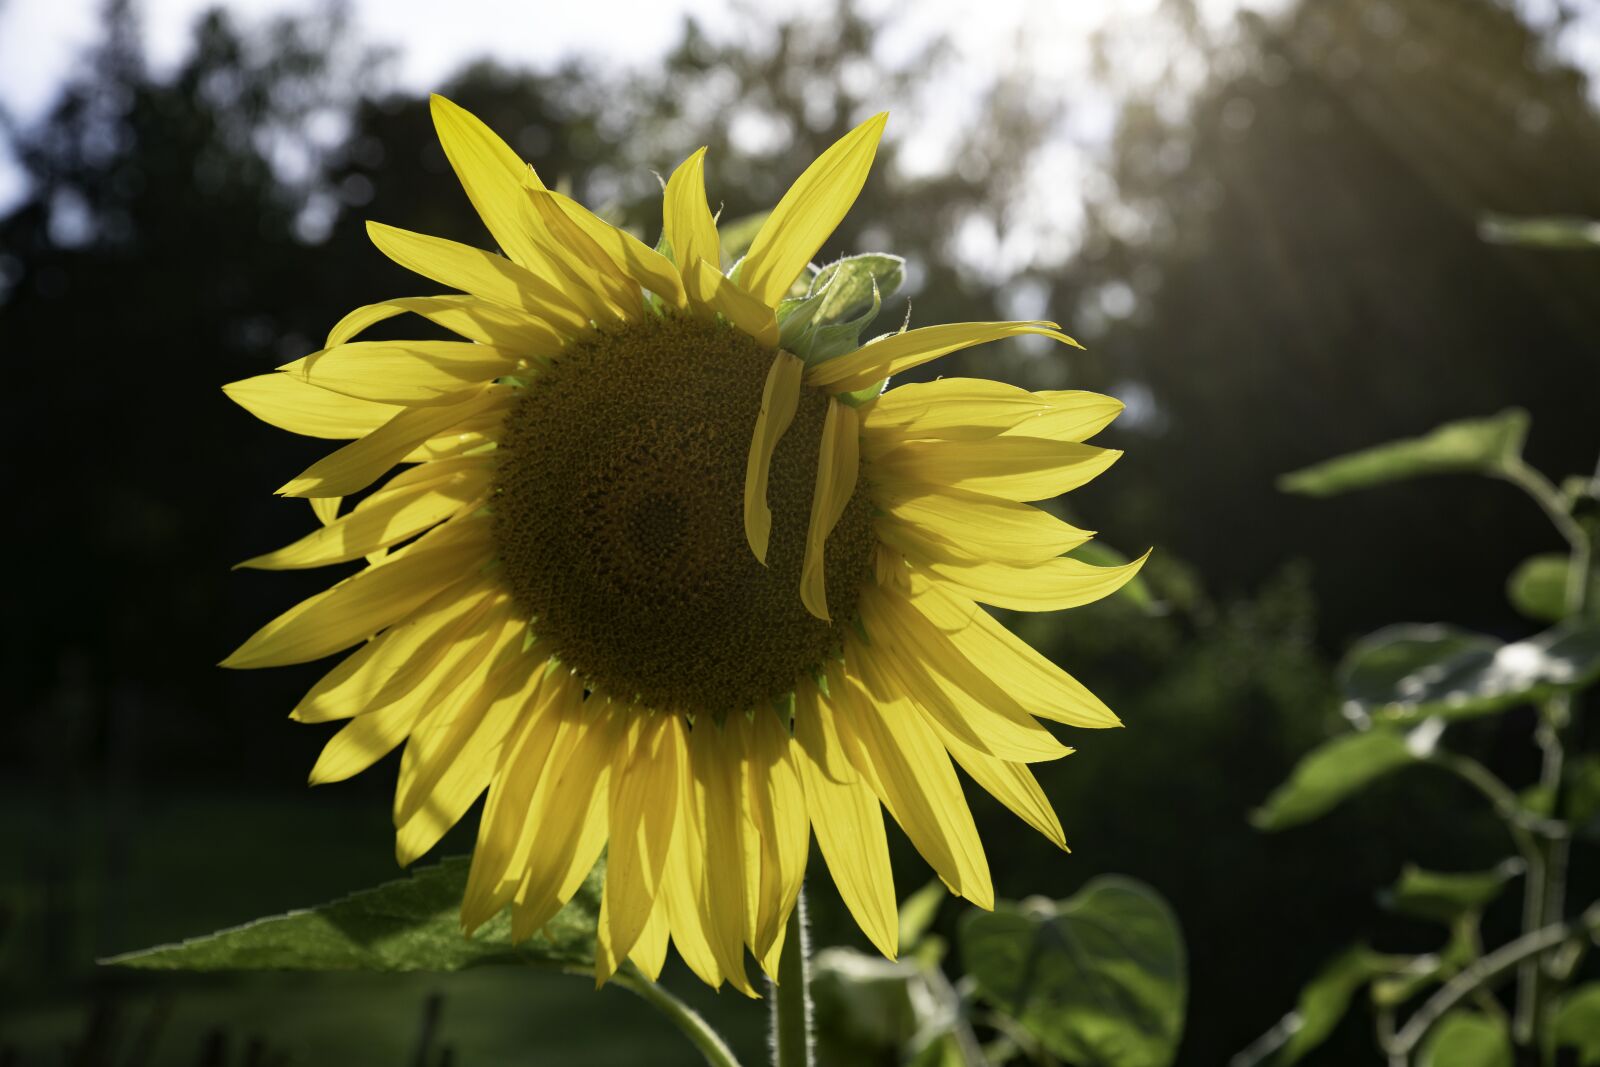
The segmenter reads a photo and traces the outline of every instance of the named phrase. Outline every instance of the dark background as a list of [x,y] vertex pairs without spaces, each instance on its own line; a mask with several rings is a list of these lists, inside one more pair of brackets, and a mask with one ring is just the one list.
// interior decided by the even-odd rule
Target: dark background
[[[1138,83],[1123,77],[1127,41],[1102,40],[1097,92],[1116,100],[1112,134],[1092,148],[1095,181],[1050,181],[1047,152],[1071,103],[1046,100],[1003,70],[970,102],[971,118],[897,114],[866,192],[823,254],[887,249],[911,258],[910,283],[880,327],[912,305],[915,323],[1047,315],[1087,343],[1087,354],[994,345],[924,370],[1105,390],[1130,400],[1129,416],[1106,439],[1128,455],[1069,505],[1072,515],[1124,550],[1158,549],[1148,574],[1167,610],[1152,618],[1122,600],[1018,625],[1119,710],[1130,729],[1070,737],[1079,754],[1041,770],[1075,852],[1061,856],[985,797],[973,797],[1000,894],[1066,896],[1098,872],[1146,879],[1175,903],[1189,942],[1192,1010],[1181,1063],[1219,1064],[1277,1019],[1321,960],[1360,937],[1399,951],[1433,948],[1430,932],[1385,918],[1373,896],[1409,858],[1442,870],[1491,865],[1510,849],[1497,826],[1455,783],[1419,770],[1316,824],[1272,838],[1249,829],[1246,815],[1338,718],[1329,666],[1360,633],[1394,620],[1449,620],[1510,638],[1529,632],[1504,599],[1504,576],[1522,557],[1561,546],[1511,486],[1446,478],[1322,502],[1277,494],[1276,475],[1333,454],[1519,404],[1535,413],[1528,456],[1554,477],[1591,470],[1600,440],[1600,254],[1494,247],[1477,237],[1485,213],[1600,216],[1600,125],[1587,76],[1555,57],[1550,41],[1588,5],[1546,5],[1539,24],[1492,0],[1325,0],[1212,29],[1183,1],[1160,7],[1171,69]],[[486,244],[434,138],[424,96],[395,90],[339,10],[260,23],[207,15],[175,72],[146,68],[133,7],[109,4],[102,37],[41,123],[3,127],[30,186],[0,227],[0,359],[4,359],[8,508],[0,745],[0,1063],[64,1063],[69,1044],[159,1034],[150,1063],[252,1063],[251,1044],[295,1063],[411,1063],[431,993],[456,1063],[694,1062],[689,1048],[625,992],[594,994],[581,982],[491,971],[446,978],[138,978],[94,969],[93,958],[319,901],[394,876],[387,826],[391,765],[311,794],[302,782],[328,732],[283,717],[320,667],[229,674],[212,666],[269,616],[327,583],[327,573],[229,573],[231,563],[297,538],[314,521],[305,505],[270,492],[327,447],[270,429],[227,402],[217,387],[306,353],[349,306],[431,290],[367,245],[364,219]],[[708,143],[708,184],[729,219],[769,206],[814,155],[866,114],[937,77],[940,47],[891,65],[873,47],[896,32],[840,2],[788,23],[747,12],[737,48],[689,23],[661,69],[466,67],[439,89],[486,120],[554,181],[654,237],[660,222],[656,177]],[[964,261],[950,234],[975,226],[1002,236],[1027,230],[1041,172],[1047,196],[1082,204],[1084,228],[1071,253],[1006,268]],[[1528,717],[1516,712],[1457,730],[1457,742],[1518,783],[1534,774]],[[667,976],[759,1061],[761,1009],[706,993],[679,967]],[[911,123],[941,123],[954,151],[932,174],[897,166],[897,137]],[[812,893],[823,942],[861,944],[817,864]],[[1360,1010],[1315,1063],[1377,1063]],[[767,154],[738,151],[734,112],[762,115],[784,133]],[[897,838],[902,896],[930,874]],[[1593,865],[1579,855],[1573,900],[1591,899]],[[1510,909],[1489,915],[1492,938],[1515,927]],[[440,850],[466,851],[471,825]]]

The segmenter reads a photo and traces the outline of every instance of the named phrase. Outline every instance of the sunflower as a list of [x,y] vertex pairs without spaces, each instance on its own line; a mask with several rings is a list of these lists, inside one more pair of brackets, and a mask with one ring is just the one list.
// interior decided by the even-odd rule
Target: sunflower
[[[870,940],[891,958],[897,951],[896,906],[882,812],[886,808],[950,889],[983,908],[994,898],[983,849],[953,764],[1063,849],[1063,830],[1028,766],[1070,752],[1037,718],[1088,728],[1119,723],[1097,698],[977,605],[1039,612],[1082,605],[1118,589],[1142,564],[1097,568],[1063,555],[1092,536],[1028,504],[1077,488],[1119,455],[1082,443],[1116,417],[1120,403],[1085,391],[1031,392],[986,380],[951,378],[881,390],[889,376],[974,344],[1030,333],[1074,345],[1052,322],[981,322],[904,329],[865,344],[819,345],[817,253],[862,189],[887,116],[872,117],[824,152],[781,199],[730,273],[704,189],[702,148],[665,182],[662,240],[654,249],[557,192],[473,115],[436,96],[432,114],[451,165],[503,255],[371,222],[369,236],[390,259],[455,293],[385,300],[350,312],[318,352],[224,390],[258,418],[298,434],[348,441],[278,491],[311,500],[322,527],[242,566],[283,570],[366,560],[361,569],[267,623],[223,663],[248,669],[311,661],[354,648],[293,709],[297,721],[343,722],[310,773],[313,784],[355,776],[403,743],[394,808],[399,863],[418,859],[486,793],[461,915],[468,934],[509,906],[514,939],[539,932],[607,853],[595,968],[602,982],[627,959],[655,978],[671,943],[700,978],[751,993],[743,951],[774,975],[814,834],[844,902]],[[409,312],[460,340],[357,341],[370,325]]]

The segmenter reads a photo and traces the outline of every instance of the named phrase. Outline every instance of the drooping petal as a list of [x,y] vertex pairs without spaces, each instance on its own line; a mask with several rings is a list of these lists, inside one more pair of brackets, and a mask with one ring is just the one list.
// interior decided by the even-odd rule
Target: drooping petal
[[689,291],[688,295],[694,296],[698,264],[703,261],[720,274],[721,266],[720,240],[713,216],[708,206],[704,182],[704,157],[706,149],[702,147],[680,164],[668,180],[663,201],[663,230],[678,269]]
[[808,167],[783,196],[753,240],[739,272],[741,283],[760,301],[774,308],[850,209],[864,184],[888,117],[887,111],[871,117],[827,149]]
[[376,430],[402,411],[401,406],[360,400],[327,390],[286,374],[274,372],[229,383],[221,388],[229,398],[263,421],[293,433],[325,439],[344,440],[359,438]]
[[1120,720],[1088,689],[1011,632],[975,603],[949,591],[936,581],[913,571],[910,576],[911,602],[963,655],[953,666],[993,680],[1032,714],[1075,726],[1097,728],[1121,726]]
[[937,325],[891,335],[868,343],[855,352],[817,363],[807,370],[807,384],[836,393],[848,392],[868,387],[894,374],[977,344],[1028,334],[1044,336],[1061,343],[1080,347],[1075,340],[1060,332],[1055,323],[1039,321],[1017,322],[980,322]]
[[723,275],[709,264],[702,260],[686,273],[685,282],[692,297],[703,307],[722,315],[737,328],[768,347],[776,347],[779,339],[779,328],[773,308],[757,300],[735,282]]
[[691,744],[697,803],[696,818],[702,823],[704,834],[703,883],[700,896],[702,928],[719,968],[733,986],[748,995],[755,995],[746,975],[743,959],[746,930],[747,901],[745,871],[750,864],[765,862],[766,856],[745,854],[741,822],[753,806],[741,768],[749,765],[749,751],[742,752],[725,727],[719,731],[712,722],[703,720],[692,733]]
[[342,781],[368,768],[404,740],[423,716],[438,712],[451,700],[468,694],[458,692],[464,680],[493,652],[513,623],[506,600],[492,602],[442,649],[420,685],[402,692],[385,706],[358,716],[345,725],[325,746],[308,778],[312,785]]
[[291,608],[261,628],[220,665],[240,669],[264,667],[311,661],[348,648],[407,616],[447,586],[475,573],[489,558],[489,525],[485,520],[458,520],[429,533],[402,553],[395,554]]
[[1039,438],[1003,435],[976,441],[910,441],[882,455],[873,464],[874,480],[893,492],[906,493],[927,487],[946,487],[982,493],[1014,501],[1044,500],[1076,488],[1098,476],[1121,456],[1121,452],[1078,443]]
[[755,825],[761,846],[760,895],[757,908],[756,937],[751,949],[775,970],[776,960],[765,960],[796,902],[803,879],[809,834],[804,794],[795,761],[793,740],[786,727],[770,709],[758,709],[753,717],[737,724],[746,747],[745,776],[746,806]]
[[570,739],[571,721],[582,716],[581,688],[548,667],[535,671],[535,690],[519,721],[503,745],[481,818],[460,915],[464,930],[470,934],[509,903],[523,881],[523,868],[517,862],[525,839],[532,833],[528,815],[535,795],[545,780],[547,768],[558,737]]
[[993,889],[981,842],[946,749],[912,705],[885,683],[874,667],[871,649],[847,648],[847,662],[853,663],[856,676],[845,679],[841,724],[853,734],[873,772],[870,779],[880,791],[880,797],[920,852],[953,892],[986,909],[993,907]]
[[802,679],[796,692],[795,733],[797,763],[804,789],[809,818],[825,861],[845,905],[869,939],[885,955],[893,959],[898,953],[898,923],[893,882],[880,801],[846,759],[833,719],[835,712],[809,679]]
[[570,894],[596,862],[605,836],[588,831],[594,819],[608,823],[607,790],[616,766],[622,733],[620,717],[614,708],[593,709],[575,706],[581,698],[581,685],[572,679],[563,684],[567,694],[549,761],[525,813],[526,828],[511,867],[524,869],[523,879],[513,899],[512,939],[521,940],[538,932],[570,898]]
[[996,685],[985,678],[975,683],[952,664],[960,655],[938,631],[893,591],[873,588],[862,593],[862,620],[878,653],[874,661],[896,690],[912,698],[933,720],[977,750],[1009,760],[1032,762],[1057,759],[1070,751]]
[[545,665],[544,658],[513,645],[510,664],[485,684],[487,704],[475,717],[458,719],[438,750],[418,768],[413,790],[419,800],[402,806],[403,815],[397,820],[396,861],[405,867],[432,849],[491,783],[504,739],[532,700]]
[[514,387],[491,384],[461,402],[403,409],[378,429],[328,455],[278,490],[282,496],[346,496],[366,487],[427,440],[451,431],[460,432],[479,428],[485,418],[496,424],[515,396]]
[[747,539],[757,559],[765,565],[771,532],[772,514],[767,498],[771,459],[778,442],[791,424],[798,405],[804,363],[790,353],[780,351],[775,354],[765,382],[760,409],[753,431],[748,458],[743,500],[744,523]]
[[933,726],[957,763],[982,788],[1064,851],[1068,851],[1060,822],[1028,765],[1024,763],[1004,760],[974,748],[949,733],[935,721]]
[[826,593],[825,545],[827,538],[841,517],[856,488],[859,462],[859,428],[855,410],[835,399],[830,398],[823,429],[802,568],[800,593],[802,601],[810,613],[820,619],[829,620]]
[[679,715],[634,714],[625,725],[627,754],[624,766],[620,752],[610,784],[608,861],[602,902],[601,947],[596,959],[596,981],[603,984],[632,951],[653,911],[675,824],[680,777],[689,773],[686,738]]

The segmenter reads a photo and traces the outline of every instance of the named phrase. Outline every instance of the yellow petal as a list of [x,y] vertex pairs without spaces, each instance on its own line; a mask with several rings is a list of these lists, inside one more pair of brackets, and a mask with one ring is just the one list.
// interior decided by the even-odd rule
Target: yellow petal
[[894,374],[977,344],[1021,335],[1034,334],[1079,347],[1076,341],[1059,331],[1053,323],[1038,321],[1018,322],[978,322],[937,325],[891,335],[869,343],[852,353],[824,361],[813,366],[807,371],[807,384],[825,388],[834,393],[854,391],[870,386]]
[[371,433],[403,411],[400,406],[360,400],[329,391],[282,373],[270,373],[230,383],[221,387],[228,397],[262,421],[297,434],[326,439],[355,439]]
[[544,663],[541,657],[517,648],[511,667],[492,682],[487,705],[469,731],[463,723],[455,732],[463,737],[458,748],[449,745],[436,756],[437,774],[430,767],[418,771],[422,782],[432,779],[425,789],[427,799],[397,825],[396,860],[405,867],[433,848],[446,831],[456,824],[488,786],[494,773],[503,741],[533,697]]
[[985,909],[993,907],[993,889],[981,843],[946,749],[916,708],[884,682],[874,663],[872,649],[847,649],[847,661],[860,676],[846,679],[843,713],[874,771],[881,798],[918,850],[952,891]]
[[531,169],[511,148],[476,117],[436,93],[430,100],[432,114],[441,145],[470,200],[496,241],[511,260],[525,267],[535,268],[543,262],[528,236],[521,211],[524,183],[531,174]]
[[735,282],[723,275],[708,263],[702,260],[686,271],[685,280],[690,295],[702,306],[723,316],[737,328],[768,347],[776,347],[779,339],[779,329],[775,313],[771,307],[757,300]]
[[547,190],[529,189],[525,195],[530,228],[552,266],[567,281],[562,287],[569,297],[598,323],[612,318],[635,322],[643,312],[642,295],[637,284],[627,277],[599,244],[564,212]]
[[658,980],[665,960],[668,947],[669,933],[665,902],[658,897],[646,926],[640,935],[629,958],[634,965],[652,981]]
[[[458,428],[430,438],[410,451],[399,461],[404,464],[432,462],[469,456],[482,456],[495,447],[493,438],[497,435],[498,427],[484,427],[490,432],[479,432]],[[482,417],[470,421],[467,425],[483,422]],[[500,415],[496,413],[494,418],[498,419]]]
[[487,577],[474,575],[451,586],[345,658],[313,686],[290,713],[293,720],[308,723],[333,721],[353,717],[386,702],[384,690],[398,681],[406,689],[414,687],[428,668],[427,650],[435,641],[449,641],[452,629],[502,591]]
[[242,669],[306,662],[346,649],[407,616],[446,587],[473,576],[489,560],[489,522],[469,519],[456,521],[427,534],[412,546],[304,601],[267,623],[220,665]]
[[[241,562],[239,568],[291,569],[321,566],[356,559],[405,540],[484,500],[489,490],[491,469],[481,458],[471,457],[417,466],[402,472],[379,490],[365,497],[350,514],[335,519],[285,548]],[[313,504],[321,500],[338,498],[313,498]]]
[[410,405],[448,403],[459,399],[463,391],[505,375],[514,374],[524,366],[517,353],[477,343],[442,341],[380,341],[376,342],[352,342],[316,352],[278,368],[281,373],[337,393],[379,403]]
[[1086,391],[1029,391],[986,379],[944,378],[929,382],[912,383],[892,388],[862,408],[863,448],[870,457],[911,439],[972,440],[1007,433],[1080,442],[1104,429],[1123,410],[1123,404],[1113,398]]
[[825,551],[826,539],[841,516],[855,489],[859,463],[859,428],[855,410],[835,399],[830,398],[822,435],[802,570],[800,591],[802,602],[813,616],[826,620],[830,618],[827,606],[825,576]]
[[893,959],[898,953],[898,923],[894,888],[881,807],[876,796],[843,756],[842,743],[832,719],[835,713],[808,679],[802,679],[796,692],[795,732],[797,763],[804,789],[810,821],[831,875],[848,910],[869,939],[886,956]]
[[765,565],[770,538],[772,514],[766,498],[772,456],[778,442],[791,424],[798,405],[803,362],[787,352],[779,351],[775,355],[764,384],[761,406],[754,428],[748,458],[743,500],[744,523],[748,541],[757,559]]
[[467,629],[442,649],[422,684],[403,691],[387,705],[357,717],[341,729],[324,747],[308,779],[314,785],[342,781],[370,767],[405,739],[422,716],[432,714],[451,698],[464,679],[491,651],[508,621],[507,603],[503,601],[480,614]]
[[875,664],[884,671],[895,689],[908,695],[937,723],[975,749],[1005,759],[1028,762],[1056,759],[1070,752],[997,685],[980,673],[975,677],[959,668],[960,652],[899,595],[889,590],[874,588],[862,592],[862,621],[871,638]]
[[523,881],[523,868],[517,865],[519,850],[532,831],[528,816],[533,797],[543,779],[555,742],[568,720],[581,714],[582,690],[564,673],[547,668],[536,670],[533,694],[502,747],[483,810],[462,905],[462,926],[469,934],[507,904]]
[[554,191],[544,194],[609,257],[617,269],[632,279],[634,283],[653,292],[670,306],[680,308],[686,306],[687,299],[681,276],[672,262],[624,230],[606,222],[572,199]]
[[687,745],[680,716],[634,712],[625,724],[626,750],[620,745],[610,784],[608,861],[604,885],[600,925],[602,948],[596,959],[596,983],[604,984],[633,949],[651,916],[675,825],[680,776],[688,773]]
[[1015,501],[1044,500],[1079,487],[1100,474],[1121,456],[1121,452],[1083,444],[1039,438],[1003,435],[977,441],[910,441],[882,455],[873,464],[873,479],[893,492],[906,493],[929,487],[969,490]]
[[[610,709],[583,710],[579,715],[569,703],[547,765],[525,814],[529,831],[519,843],[515,866],[525,867],[526,874],[514,898],[512,939],[521,940],[536,933],[561,909],[581,875],[574,879],[573,871],[587,872],[596,862],[604,837],[585,832],[591,819],[608,819],[607,792],[621,734],[619,717]],[[587,844],[593,851],[586,854],[580,846]]]
[[[745,852],[742,825],[750,805],[742,772],[744,751],[731,731],[704,720],[690,733],[699,817],[704,824],[705,844],[701,918],[707,941],[721,970],[735,987],[752,996],[743,961],[747,924],[746,869],[762,864],[762,856]],[[742,723],[743,716],[732,716]]]
[[1019,611],[1053,611],[1073,608],[1099,600],[1117,591],[1137,574],[1149,555],[1148,551],[1138,559],[1119,566],[1096,566],[1067,557],[1025,566],[989,561],[984,561],[963,565],[934,561],[922,564],[928,572],[958,594],[979,602]]
[[[454,649],[430,673],[427,683],[433,693],[422,717],[412,731],[401,764],[392,807],[397,829],[423,807],[435,807],[434,787],[449,766],[453,764],[476,733],[507,680],[525,663],[541,657],[525,655],[526,623],[508,598],[502,598],[486,617],[483,627],[456,642]],[[469,653],[457,654],[465,645],[473,646]]]
[[714,948],[707,930],[705,912],[708,899],[705,870],[707,835],[701,812],[699,774],[689,774],[682,779],[677,807],[677,820],[661,891],[672,942],[687,965],[703,981],[715,988],[721,986],[724,970],[719,956],[726,953]]
[[525,312],[465,295],[446,295],[390,299],[356,308],[343,317],[329,332],[324,347],[332,348],[350,341],[374,324],[404,313],[414,313],[468,340],[512,350],[525,357],[548,357],[558,353],[563,344],[563,338],[545,322]]
[[943,588],[942,584],[913,571],[910,576],[912,604],[962,653],[962,661],[954,666],[990,677],[1032,714],[1075,726],[1097,728],[1120,726],[1120,720],[1088,689],[1004,627],[978,605]]
[[817,158],[783,196],[753,240],[739,271],[740,282],[759,300],[774,308],[787,294],[792,284],[846,215],[863,187],[888,117],[887,112],[873,116],[832,145]]
[[758,709],[753,720],[743,719],[739,725],[746,747],[745,777],[746,805],[756,826],[761,845],[761,873],[754,950],[759,957],[765,957],[784,926],[798,896],[803,878],[810,834],[803,789],[796,766],[793,741],[786,727],[770,709]]
[[719,273],[721,266],[720,240],[713,217],[707,205],[703,171],[705,150],[703,146],[676,168],[666,186],[663,204],[663,230],[677,266],[692,295],[699,262],[703,261]]
[[547,323],[567,338],[589,330],[590,320],[566,292],[554,282],[500,256],[451,241],[420,234],[370,221],[366,226],[371,241],[387,256],[402,267],[439,283],[507,307],[520,309]]
[[1030,769],[1025,763],[1002,760],[967,745],[935,722],[934,727],[956,761],[975,782],[1013,812],[1063,850],[1068,851],[1060,822]]
[[491,419],[496,423],[518,392],[509,385],[483,386],[477,394],[457,403],[403,409],[378,429],[328,455],[278,490],[280,494],[291,496],[346,496],[365,488],[423,443],[446,432],[478,428],[482,419]]
[[879,487],[874,500],[886,514],[877,524],[887,540],[904,542],[900,549],[929,558],[995,559],[1015,563],[1033,563],[1053,558],[1087,542],[1093,534],[1075,527],[1038,508],[1018,502],[957,489],[932,489],[894,492],[888,487]]

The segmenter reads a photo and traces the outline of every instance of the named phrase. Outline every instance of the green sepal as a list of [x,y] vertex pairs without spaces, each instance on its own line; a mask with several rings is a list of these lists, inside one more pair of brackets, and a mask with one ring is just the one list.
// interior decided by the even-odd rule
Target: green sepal
[[[794,352],[805,360],[808,366],[813,366],[826,360],[853,352],[860,348],[860,334],[877,316],[881,308],[882,298],[874,279],[871,284],[871,299],[865,311],[855,318],[833,324],[815,325],[801,345],[803,351]],[[818,323],[825,321],[820,313],[817,317]]]
[[868,253],[845,257],[824,267],[811,279],[806,295],[825,295],[820,317],[821,322],[839,322],[855,316],[873,302],[876,290],[878,303],[894,295],[904,281],[904,258],[884,253]]

